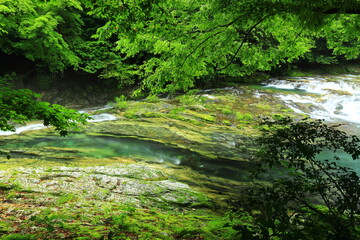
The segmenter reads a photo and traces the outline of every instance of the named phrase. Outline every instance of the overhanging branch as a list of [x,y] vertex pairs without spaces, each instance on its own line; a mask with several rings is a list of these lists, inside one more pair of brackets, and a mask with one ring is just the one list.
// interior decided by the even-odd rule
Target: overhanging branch
[[217,69],[217,71],[221,71],[225,69],[231,65],[234,61],[237,55],[240,51],[249,35],[252,31],[268,17],[271,15],[269,15],[262,18],[262,19],[257,22],[252,26],[250,27],[243,38],[241,43],[237,50],[230,61],[227,65],[219,69]]

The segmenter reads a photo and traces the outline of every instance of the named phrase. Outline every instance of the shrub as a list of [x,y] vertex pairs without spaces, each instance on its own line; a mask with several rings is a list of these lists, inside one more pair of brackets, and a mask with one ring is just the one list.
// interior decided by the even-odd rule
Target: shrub
[[[264,130],[264,135],[259,140],[260,150],[256,156],[257,162],[254,169],[254,178],[257,187],[249,192],[250,201],[258,212],[257,223],[263,229],[267,230],[265,239],[359,239],[360,235],[359,229],[360,195],[360,178],[352,169],[342,166],[337,162],[341,159],[339,154],[344,152],[352,159],[358,159],[360,155],[360,139],[356,136],[350,136],[336,128],[338,126],[328,126],[319,120],[305,119],[295,122],[288,117],[276,120],[266,119],[262,124],[268,126]],[[263,172],[277,175],[269,180],[271,184],[258,184]],[[325,149],[330,150],[333,154],[332,158],[320,159],[319,154]]]

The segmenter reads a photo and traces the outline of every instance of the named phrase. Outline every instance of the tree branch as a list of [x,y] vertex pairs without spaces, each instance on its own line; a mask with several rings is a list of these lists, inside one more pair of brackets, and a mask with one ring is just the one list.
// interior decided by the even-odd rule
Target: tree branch
[[223,32],[224,31],[220,31],[216,33],[211,35],[206,38],[193,49],[193,51],[188,54],[185,58],[185,59],[181,65],[180,68],[182,68],[189,57],[203,44],[211,38]]
[[230,26],[240,19],[240,17],[238,17],[236,18],[232,21],[226,24],[220,25],[218,25],[212,28],[204,30],[195,30],[187,32],[186,32],[187,34],[198,33],[204,33],[213,31],[218,28],[222,27],[226,27],[225,28]]
[[252,31],[254,29],[260,24],[268,17],[271,15],[264,16],[261,20],[256,23],[251,27],[248,30],[243,38],[241,43],[231,60],[225,67],[218,69],[217,70],[217,71],[221,71],[225,69],[231,65],[235,59],[238,53],[239,53],[245,42],[245,41],[249,35]]

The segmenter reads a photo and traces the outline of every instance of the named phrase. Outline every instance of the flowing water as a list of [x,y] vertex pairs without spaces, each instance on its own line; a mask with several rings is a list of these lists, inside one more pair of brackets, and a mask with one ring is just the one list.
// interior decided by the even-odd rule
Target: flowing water
[[[37,130],[46,128],[47,127],[40,123],[35,123],[24,126],[18,127],[13,131],[0,131],[0,136],[18,134],[24,132],[33,130]],[[101,114],[97,114],[91,115],[91,120],[88,121],[90,122],[95,122],[108,121],[115,120],[118,118],[115,116],[107,113],[103,113]],[[102,107],[97,107],[79,110],[80,113],[88,113],[88,114],[95,111],[110,109],[111,107],[107,105],[106,105]]]
[[[211,159],[189,150],[183,149],[157,142],[148,140],[143,140],[133,137],[114,135],[115,136],[105,135],[77,134],[73,133],[64,138],[57,135],[47,132],[45,133],[38,133],[33,137],[19,136],[18,138],[8,139],[0,143],[0,149],[10,151],[12,157],[21,158],[38,158],[52,161],[68,159],[85,158],[100,159],[98,160],[116,157],[125,157],[141,161],[152,163],[169,163],[173,165],[187,166],[200,173],[208,175],[240,181],[247,181],[248,169],[244,163],[223,159]],[[26,126],[17,127],[15,131],[0,131],[0,136],[7,136],[46,128],[42,123],[34,123]],[[61,152],[61,156],[45,156],[33,155],[26,152],[29,149],[41,149],[47,151],[54,147],[58,149],[65,149]],[[114,115],[106,113],[91,115],[92,119],[88,122],[93,122],[112,121],[118,119]],[[79,110],[79,112],[89,114],[95,111],[109,109],[109,106],[104,106]]]
[[[137,138],[116,135],[112,136],[80,134],[71,134],[65,138],[55,135],[48,134],[38,135],[38,136],[21,140],[17,139],[9,140],[4,143],[0,144],[2,150],[11,150],[10,154],[14,157],[19,158],[24,157],[28,158],[30,157],[53,161],[67,159],[70,161],[83,158],[99,159],[94,161],[95,163],[107,158],[118,157],[125,157],[144,162],[165,164],[169,163],[173,165],[187,166],[200,173],[208,175],[240,181],[245,181],[247,169],[244,163],[240,162],[223,159],[210,159],[195,152],[186,149],[182,149],[169,145],[153,141],[137,139]],[[51,156],[32,155],[21,150],[24,149],[43,149],[43,151],[49,151],[54,148],[59,149],[64,149],[60,155]]]
[[[241,181],[246,180],[247,170],[245,163],[223,159],[209,159],[194,152],[161,143],[122,136],[106,136],[82,134],[72,134],[65,139],[54,135],[41,135],[31,138],[7,140],[1,143],[1,149],[11,149],[20,151],[12,151],[14,156],[21,158],[21,149],[34,149],[54,147],[73,150],[62,153],[64,157],[82,158],[80,157],[99,159],[117,157],[127,157],[141,161],[188,166],[201,173]],[[349,132],[360,135],[360,75],[343,75],[342,76],[320,77],[310,77],[275,79],[270,79],[253,95],[270,94],[276,96],[296,112],[307,114],[312,117],[325,119],[329,122],[344,123],[348,126]],[[44,128],[43,124],[36,123],[17,128],[15,132],[0,132],[0,135],[18,134],[28,130],[34,130]],[[92,122],[111,121],[117,118],[113,115],[104,113],[92,116]],[[341,155],[343,165],[351,167],[360,173],[359,161],[350,161],[347,156]],[[88,113],[109,108],[107,105],[103,107],[80,110]],[[327,152],[321,157],[327,157]],[[28,154],[22,157],[29,157]]]
[[[299,77],[280,79],[271,79],[264,85],[264,89],[271,89],[275,90],[274,94],[288,106],[296,112],[310,115],[312,118],[323,119],[328,123],[340,123],[344,125],[342,129],[350,134],[360,136],[360,75],[342,75],[340,76]],[[354,160],[348,155],[342,152],[335,154],[342,159],[338,162],[343,166],[351,168],[360,175],[360,160]],[[323,151],[318,158],[323,159],[333,159],[334,152],[330,151]]]
[[311,117],[323,119],[334,122],[346,122],[351,123],[359,127],[360,123],[360,75],[340,75],[342,76],[320,77],[302,77],[282,79],[270,79],[268,83],[264,86],[267,88],[271,88],[285,91],[289,90],[294,92],[289,92],[285,94],[282,91],[275,94],[280,98],[291,108],[296,112],[310,114]]

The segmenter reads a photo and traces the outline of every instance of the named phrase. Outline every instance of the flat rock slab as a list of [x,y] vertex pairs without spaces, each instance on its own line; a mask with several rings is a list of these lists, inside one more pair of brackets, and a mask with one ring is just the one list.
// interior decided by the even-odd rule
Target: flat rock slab
[[143,164],[120,164],[109,166],[75,167],[33,168],[19,168],[14,171],[0,171],[0,183],[4,186],[16,186],[21,189],[30,192],[34,192],[59,196],[72,194],[88,200],[90,199],[114,202],[129,203],[135,206],[164,204],[178,206],[189,206],[202,204],[208,200],[204,195],[194,191],[186,184],[178,182],[172,180],[160,170]]

